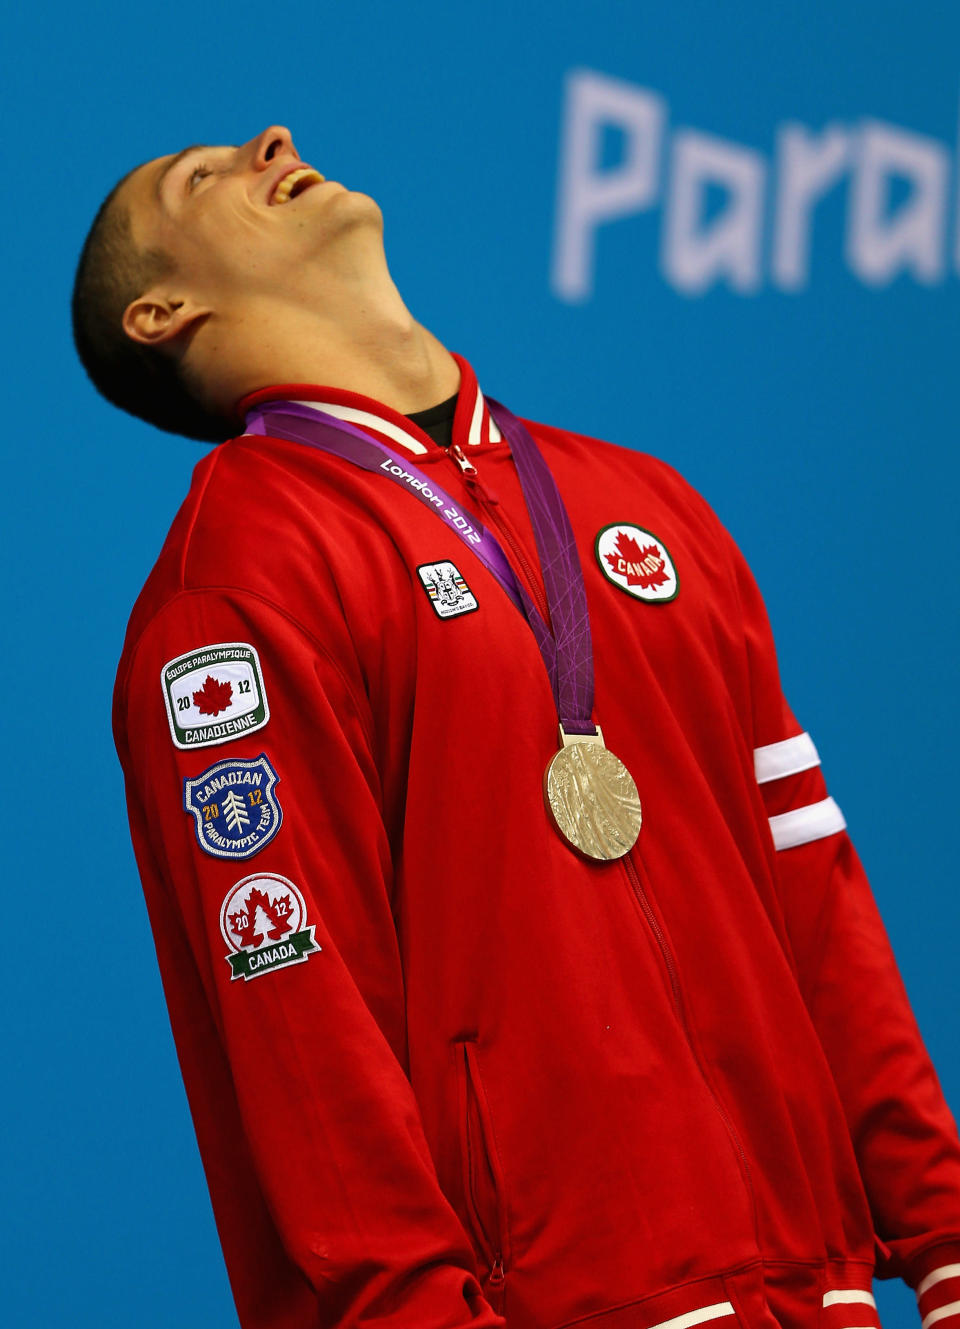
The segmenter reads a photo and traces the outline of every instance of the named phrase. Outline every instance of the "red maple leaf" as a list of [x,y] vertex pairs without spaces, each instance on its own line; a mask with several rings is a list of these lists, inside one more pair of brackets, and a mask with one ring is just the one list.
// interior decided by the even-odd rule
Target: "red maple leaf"
[[229,707],[232,697],[232,682],[221,682],[208,674],[201,689],[193,693],[193,699],[201,715],[211,715],[215,716]]
[[255,932],[255,911],[243,909],[240,912],[228,915],[229,930],[237,937],[241,947],[256,946],[263,940],[263,934]]
[[628,585],[637,585],[644,589],[650,589],[664,585],[669,579],[664,559],[656,545],[640,546],[632,537],[618,531],[616,542],[617,553],[605,554],[604,556],[614,572],[626,578]]
[[274,926],[268,934],[271,940],[278,940],[286,932],[291,930],[292,924],[289,920],[292,913],[292,903],[288,894],[284,894],[275,900],[272,907],[268,904],[266,911]]

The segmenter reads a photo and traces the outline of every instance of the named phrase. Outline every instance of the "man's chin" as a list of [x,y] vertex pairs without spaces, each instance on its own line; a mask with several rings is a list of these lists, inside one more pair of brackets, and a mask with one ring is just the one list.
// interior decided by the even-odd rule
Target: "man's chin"
[[383,216],[380,207],[372,197],[362,192],[349,190],[341,186],[333,197],[328,200],[329,213],[344,227],[368,225],[374,226],[382,232],[383,224]]
[[336,182],[330,182],[339,186],[339,196],[345,204],[349,203],[361,210],[371,212],[382,219],[382,214],[378,204],[372,197],[360,191],[350,190]]

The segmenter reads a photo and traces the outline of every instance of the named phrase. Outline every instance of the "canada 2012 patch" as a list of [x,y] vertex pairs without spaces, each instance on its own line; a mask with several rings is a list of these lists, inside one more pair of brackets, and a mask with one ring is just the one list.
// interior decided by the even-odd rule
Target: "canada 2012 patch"
[[614,523],[602,528],[596,537],[595,550],[597,561],[607,579],[631,596],[649,603],[663,603],[671,601],[678,595],[679,578],[671,556],[662,541],[650,531],[631,523]]
[[278,874],[264,873],[249,876],[236,883],[225,896],[221,909],[220,922],[222,936],[229,949],[225,958],[230,965],[232,980],[243,979],[247,981],[277,969],[305,962],[311,954],[322,949],[314,940],[314,926],[306,923],[306,904],[302,894],[292,881]]
[[274,790],[279,777],[266,755],[262,753],[256,759],[226,759],[215,764],[198,776],[184,780],[184,809],[193,815],[198,843],[204,851],[216,857],[240,859],[250,858],[271,841],[282,823],[282,811]]
[[259,657],[254,647],[246,643],[221,643],[206,646],[177,657],[163,665],[161,680],[171,735],[176,747],[184,750],[220,744],[263,728],[269,720],[269,711]]

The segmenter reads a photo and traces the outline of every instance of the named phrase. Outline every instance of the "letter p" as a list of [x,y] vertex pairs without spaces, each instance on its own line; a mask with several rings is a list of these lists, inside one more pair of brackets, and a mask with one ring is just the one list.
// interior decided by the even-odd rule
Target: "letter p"
[[[650,207],[657,195],[662,128],[665,118],[664,100],[629,83],[585,70],[574,70],[567,76],[556,229],[551,285],[558,296],[572,303],[589,297],[593,290],[595,235],[598,225]],[[612,169],[601,170],[602,132],[605,124],[622,130],[627,139],[623,162]]]

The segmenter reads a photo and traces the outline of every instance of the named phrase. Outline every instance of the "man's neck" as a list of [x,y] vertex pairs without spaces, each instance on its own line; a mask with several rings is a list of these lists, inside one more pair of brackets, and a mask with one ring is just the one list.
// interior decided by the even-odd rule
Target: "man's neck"
[[216,405],[229,411],[245,393],[282,383],[310,383],[358,392],[405,414],[429,408],[459,391],[460,369],[446,348],[410,315],[391,282],[373,292],[361,288],[351,292],[351,299],[318,300],[311,306],[284,300],[247,301],[237,316],[222,315],[199,333],[188,353],[187,373],[214,390]]

